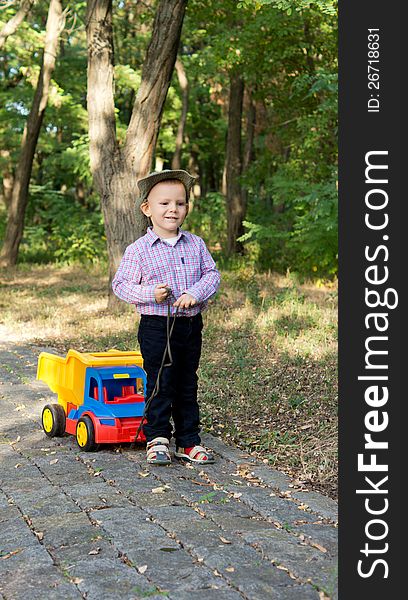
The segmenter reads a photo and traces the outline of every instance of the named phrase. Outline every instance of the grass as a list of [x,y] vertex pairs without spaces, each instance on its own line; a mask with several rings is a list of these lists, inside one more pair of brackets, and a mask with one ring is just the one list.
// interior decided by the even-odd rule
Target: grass
[[[223,272],[221,289],[204,314],[205,330],[200,372],[199,396],[201,403],[203,428],[293,476],[303,484],[336,498],[337,482],[337,296],[335,285],[300,284],[294,277],[255,273],[250,267]],[[115,347],[119,349],[137,349],[137,320],[133,307],[124,304],[121,314],[108,313],[107,308],[107,277],[103,267],[59,267],[52,265],[22,265],[15,270],[0,274],[0,335],[13,342],[53,347],[63,354],[71,347],[81,351],[100,351]]]

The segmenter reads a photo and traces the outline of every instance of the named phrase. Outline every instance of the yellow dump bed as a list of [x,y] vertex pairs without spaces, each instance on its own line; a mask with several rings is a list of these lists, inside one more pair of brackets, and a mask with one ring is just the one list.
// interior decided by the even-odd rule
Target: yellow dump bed
[[83,404],[84,398],[85,372],[87,367],[131,366],[132,365],[143,366],[142,355],[138,352],[124,352],[115,350],[111,350],[107,352],[91,353],[83,353],[70,349],[65,357],[58,356],[47,352],[43,352],[39,355],[37,373],[37,379],[46,382],[53,392],[58,394],[58,401],[66,409],[66,403],[69,402],[78,406]]

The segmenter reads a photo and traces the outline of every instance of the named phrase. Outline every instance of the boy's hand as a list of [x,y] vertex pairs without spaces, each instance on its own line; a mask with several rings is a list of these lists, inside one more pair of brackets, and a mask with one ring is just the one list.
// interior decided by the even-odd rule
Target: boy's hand
[[174,307],[178,307],[182,309],[187,308],[189,308],[193,306],[197,303],[197,301],[194,297],[187,293],[183,293],[176,301],[173,305]]
[[167,284],[163,283],[164,284],[159,284],[155,287],[154,292],[155,299],[157,303],[161,303],[165,301],[169,296],[170,294],[169,287]]

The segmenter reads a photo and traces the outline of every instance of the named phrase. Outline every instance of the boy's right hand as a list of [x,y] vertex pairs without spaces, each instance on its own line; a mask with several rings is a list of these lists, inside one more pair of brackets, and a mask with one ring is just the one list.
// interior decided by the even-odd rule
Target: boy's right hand
[[165,301],[169,296],[171,292],[169,291],[169,287],[167,284],[163,283],[164,284],[158,284],[155,288],[154,293],[155,299],[157,303],[161,303]]

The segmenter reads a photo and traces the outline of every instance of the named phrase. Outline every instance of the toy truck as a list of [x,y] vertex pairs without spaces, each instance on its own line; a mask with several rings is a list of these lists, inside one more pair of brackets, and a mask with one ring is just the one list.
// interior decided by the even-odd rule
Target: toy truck
[[141,442],[145,441],[145,436],[139,428],[144,413],[146,389],[146,374],[142,367],[142,355],[137,352],[124,352],[113,350],[97,353],[81,353],[71,349],[65,358],[45,352],[41,353],[38,360],[37,379],[47,383],[51,390],[58,394],[58,404],[47,404],[42,411],[42,423],[45,434],[50,437],[61,436],[66,432],[75,436],[79,447],[84,451],[96,451],[100,444],[110,443]]

